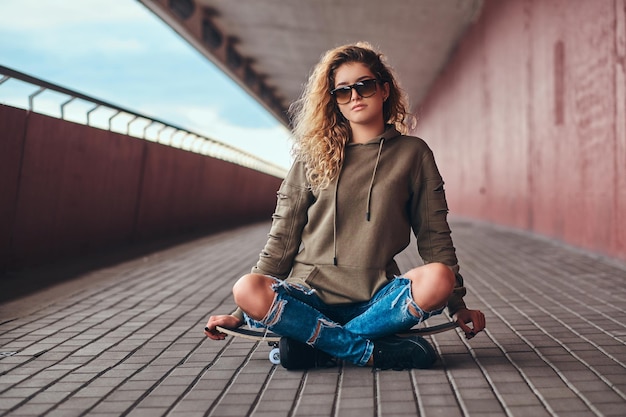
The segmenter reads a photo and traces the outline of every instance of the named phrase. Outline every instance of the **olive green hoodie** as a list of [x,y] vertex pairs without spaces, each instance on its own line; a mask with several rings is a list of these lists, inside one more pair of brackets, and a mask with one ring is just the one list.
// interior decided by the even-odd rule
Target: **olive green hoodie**
[[448,303],[450,315],[465,305],[462,299],[465,293],[446,217],[448,211],[442,180],[430,149],[424,141],[416,137],[402,136],[394,127],[388,127],[384,134],[364,144],[350,144],[346,146],[344,162],[339,177],[326,189],[313,192],[307,182],[303,163],[295,162],[278,191],[277,204],[268,240],[253,271],[314,288],[321,299],[329,304],[357,302],[368,300],[393,277],[402,274],[393,258],[409,245],[411,230],[416,234],[419,254],[425,263],[440,262],[450,266],[457,276],[457,286]]

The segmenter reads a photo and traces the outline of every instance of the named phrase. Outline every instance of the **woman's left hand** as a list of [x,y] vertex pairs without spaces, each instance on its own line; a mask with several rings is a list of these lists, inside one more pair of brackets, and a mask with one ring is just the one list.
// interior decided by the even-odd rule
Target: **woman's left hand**
[[[453,317],[455,321],[459,324],[460,328],[464,331],[467,339],[471,339],[477,334],[485,328],[485,317],[483,313],[478,310],[472,310],[463,308],[459,310],[455,313]],[[469,323],[471,323],[472,327],[468,326]]]

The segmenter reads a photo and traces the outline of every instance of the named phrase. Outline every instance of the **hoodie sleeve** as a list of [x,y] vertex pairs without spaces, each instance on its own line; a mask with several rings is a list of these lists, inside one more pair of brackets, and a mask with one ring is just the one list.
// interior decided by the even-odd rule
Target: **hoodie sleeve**
[[282,279],[286,279],[292,268],[294,258],[300,247],[302,231],[307,222],[307,211],[313,200],[313,195],[306,183],[305,170],[303,163],[295,162],[277,192],[277,203],[267,243],[261,252],[256,266],[252,268],[252,273],[260,273]]
[[463,297],[466,293],[462,277],[459,273],[459,268],[454,246],[451,237],[451,233],[447,219],[448,208],[445,196],[444,182],[436,165],[432,152],[429,148],[423,156],[414,186],[410,210],[412,227],[417,239],[419,253],[425,263],[439,262],[449,266],[455,274],[456,284],[448,303],[449,314],[452,315],[461,308],[465,308]]
[[[281,185],[277,193],[277,203],[275,211],[272,217],[272,223],[267,242],[260,254],[257,264],[252,268],[251,272],[283,279],[287,278],[292,268],[294,258],[300,247],[302,231],[307,222],[307,211],[314,198],[312,193],[307,185],[304,165],[296,161],[291,168]],[[244,323],[244,316],[242,310],[238,308],[231,314]]]

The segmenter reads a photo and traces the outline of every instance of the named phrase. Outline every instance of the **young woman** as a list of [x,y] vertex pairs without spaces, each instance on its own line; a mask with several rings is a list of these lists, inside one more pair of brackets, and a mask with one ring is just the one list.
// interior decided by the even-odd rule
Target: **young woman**
[[[234,328],[246,323],[266,328],[283,336],[280,353],[289,352],[289,359],[280,360],[289,369],[320,366],[329,356],[382,369],[428,368],[437,360],[433,348],[421,337],[400,338],[393,335],[443,311],[445,306],[469,338],[485,328],[485,317],[480,311],[467,309],[462,298],[465,293],[447,221],[447,207],[442,180],[431,151],[422,139],[405,135],[408,129],[407,101],[384,57],[365,42],[336,48],[327,52],[315,68],[299,101],[292,106],[295,162],[281,186],[268,241],[251,273],[239,279],[232,290],[239,309],[230,315],[210,316],[204,334],[217,341],[225,337],[215,326]],[[424,263],[401,275],[394,257],[409,245],[411,230],[417,238],[418,249]]]

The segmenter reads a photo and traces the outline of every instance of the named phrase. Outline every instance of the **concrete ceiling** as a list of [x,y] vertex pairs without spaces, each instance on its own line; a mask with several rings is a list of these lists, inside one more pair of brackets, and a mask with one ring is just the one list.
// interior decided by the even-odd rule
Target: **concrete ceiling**
[[292,102],[298,98],[311,70],[323,52],[338,45],[365,40],[380,48],[396,71],[403,87],[408,92],[413,108],[423,99],[435,78],[445,65],[456,45],[468,27],[479,15],[484,0],[188,0],[139,0],[181,35],[185,39],[236,81],[280,120],[287,125],[285,111]]

